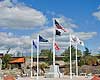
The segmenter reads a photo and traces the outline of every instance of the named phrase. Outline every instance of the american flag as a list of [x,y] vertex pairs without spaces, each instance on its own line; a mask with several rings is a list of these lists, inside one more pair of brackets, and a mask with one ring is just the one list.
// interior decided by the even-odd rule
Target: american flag
[[55,24],[58,29],[62,29],[64,32],[68,32],[58,23],[55,19]]

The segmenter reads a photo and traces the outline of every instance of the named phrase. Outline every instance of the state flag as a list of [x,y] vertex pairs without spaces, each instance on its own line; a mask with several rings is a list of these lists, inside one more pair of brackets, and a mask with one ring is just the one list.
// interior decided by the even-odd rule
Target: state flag
[[56,35],[57,35],[61,36],[61,32],[58,30],[56,30]]
[[33,39],[33,45],[36,49],[37,47],[35,43]]
[[72,43],[73,42],[81,45],[84,46],[84,42],[81,40],[76,36],[72,35],[71,38]]
[[78,43],[79,39],[79,38],[73,35],[71,37],[71,42]]
[[39,42],[47,42],[49,41],[43,38],[43,37],[39,35]]

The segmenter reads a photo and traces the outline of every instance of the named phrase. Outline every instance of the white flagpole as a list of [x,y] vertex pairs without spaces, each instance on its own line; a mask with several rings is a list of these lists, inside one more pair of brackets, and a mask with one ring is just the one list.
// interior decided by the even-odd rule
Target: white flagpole
[[32,68],[33,66],[33,40],[31,40],[31,79],[33,76]]
[[53,17],[53,28],[54,26],[53,35],[53,62],[54,72],[55,74],[55,25],[54,21],[55,19]]
[[77,56],[77,41],[76,43],[76,76],[78,76],[78,67]]
[[37,80],[40,78],[38,78],[39,76],[38,77],[39,70],[39,35],[37,35]]
[[70,37],[70,79],[72,79],[72,59],[71,48],[71,33],[69,37]]

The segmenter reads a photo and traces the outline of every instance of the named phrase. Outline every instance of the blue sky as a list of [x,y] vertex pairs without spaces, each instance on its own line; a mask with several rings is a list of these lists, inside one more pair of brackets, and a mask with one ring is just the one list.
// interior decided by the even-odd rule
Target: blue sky
[[[30,53],[30,42],[32,39],[36,39],[36,37],[37,33],[41,34],[44,37],[50,40],[50,43],[52,43],[52,33],[53,27],[52,18],[56,18],[61,25],[63,25],[64,28],[67,29],[74,34],[84,41],[85,45],[86,46],[95,53],[99,53],[97,52],[100,51],[100,32],[99,28],[100,24],[100,1],[98,0],[41,0],[1,0],[0,3],[0,38],[2,38],[0,45],[0,49],[6,49],[10,46],[9,45],[8,43],[12,43],[13,42],[10,47],[14,49],[12,50],[19,51]],[[69,36],[68,35],[67,33],[62,33],[62,35],[61,40],[57,35],[57,38],[56,39],[60,47],[62,47],[60,52],[61,52],[65,49],[64,48],[68,47],[68,39],[65,38]],[[41,44],[41,48],[46,48],[48,47],[52,48],[51,44]],[[4,38],[1,37],[5,36],[4,37]],[[67,43],[66,44],[66,45],[63,44]],[[3,41],[5,42],[2,42]],[[79,47],[80,49],[80,46]]]

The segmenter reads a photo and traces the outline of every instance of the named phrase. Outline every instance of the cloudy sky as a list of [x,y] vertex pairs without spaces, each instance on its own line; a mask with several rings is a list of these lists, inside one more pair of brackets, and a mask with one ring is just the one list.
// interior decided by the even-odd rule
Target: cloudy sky
[[[71,33],[77,36],[82,40],[84,41],[86,47],[88,47],[92,52],[96,53],[100,52],[100,28],[99,30],[100,24],[100,1],[98,0],[56,0],[0,0],[0,50],[6,50],[9,48],[11,48],[11,53],[13,54],[19,51],[24,53],[26,55],[30,55],[31,49],[31,40],[35,40],[36,42],[37,34],[39,34],[50,41],[48,42],[50,43],[40,43],[40,49],[52,49],[52,45],[53,27],[53,18],[56,18],[59,23],[67,30]],[[64,49],[68,47],[69,45],[69,33],[66,32],[66,33],[62,31],[62,36],[56,36],[56,41],[58,44],[60,48],[60,49],[59,53],[57,50],[56,54],[59,54],[64,51]],[[78,48],[84,50],[84,48],[83,47],[79,45]],[[36,51],[34,48],[34,52]]]

